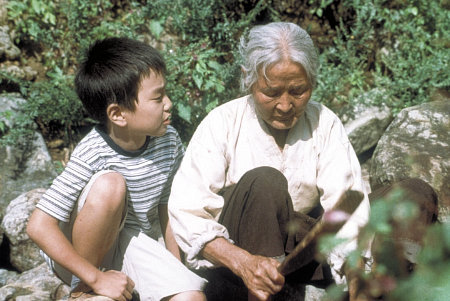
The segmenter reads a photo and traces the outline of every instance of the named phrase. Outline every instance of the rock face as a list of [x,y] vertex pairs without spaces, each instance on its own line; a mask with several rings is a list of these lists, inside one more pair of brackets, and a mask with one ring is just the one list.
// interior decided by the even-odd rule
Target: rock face
[[[0,220],[3,215],[4,210],[11,200],[24,192],[37,188],[48,187],[51,182],[57,175],[43,138],[41,134],[36,132],[31,140],[24,139],[13,146],[4,146],[0,147],[0,164],[2,167],[0,170]],[[15,122],[14,118],[14,113],[19,111],[22,103],[27,101],[15,94],[8,94],[6,95],[0,95],[0,113],[11,112],[12,119],[2,118],[1,121],[5,123],[8,128],[14,127]]]
[[7,2],[9,1],[5,0],[0,0],[0,25],[3,25],[7,23]]
[[357,155],[359,155],[376,145],[393,118],[391,111],[388,107],[383,108],[371,106],[358,106],[356,109],[354,118],[344,125],[346,132],[353,147]]
[[9,27],[6,25],[2,26],[0,26],[0,59],[4,58],[7,60],[14,60],[20,57],[20,49],[16,46],[14,44],[11,40],[9,33]]
[[35,267],[44,262],[42,257],[39,252],[39,248],[30,240],[26,232],[26,228],[29,217],[34,209],[37,202],[45,190],[41,188],[30,191],[21,195],[12,201],[6,209],[4,218],[1,224],[1,227],[8,238],[10,242],[10,262],[18,271],[26,271]]
[[386,93],[378,89],[374,89],[358,97],[357,104],[351,112],[345,112],[341,118],[350,141],[357,155],[360,155],[372,148],[376,145],[390,123],[393,119],[393,115],[389,107],[375,103],[375,100],[380,98],[384,101],[386,101]]
[[443,100],[403,109],[389,126],[376,147],[372,160],[372,165],[370,173],[370,180],[372,188],[380,184],[391,183],[409,177],[417,177],[425,181],[435,189],[439,198],[440,221],[449,221],[450,215],[450,132],[450,100]]
[[18,273],[14,271],[10,271],[5,269],[0,269],[0,287],[1,287],[14,281],[18,278]]
[[51,273],[46,263],[42,263],[35,268],[22,273],[4,286],[0,288],[0,300],[32,300],[36,301],[61,300],[70,292],[70,287],[64,284],[64,283]]

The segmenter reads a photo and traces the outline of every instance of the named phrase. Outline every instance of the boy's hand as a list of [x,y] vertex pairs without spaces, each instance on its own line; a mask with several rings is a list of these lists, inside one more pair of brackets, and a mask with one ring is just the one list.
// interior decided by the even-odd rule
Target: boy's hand
[[97,279],[91,288],[95,291],[94,292],[100,295],[109,297],[115,300],[124,301],[132,299],[132,294],[135,284],[132,279],[125,274],[121,272],[113,270],[109,270],[105,272],[100,271]]

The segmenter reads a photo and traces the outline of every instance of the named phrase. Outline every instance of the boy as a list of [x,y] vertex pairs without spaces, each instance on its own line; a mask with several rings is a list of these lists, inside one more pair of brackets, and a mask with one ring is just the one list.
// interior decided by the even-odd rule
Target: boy
[[[92,44],[75,78],[76,91],[87,111],[99,122],[76,147],[63,173],[57,177],[39,202],[30,219],[27,230],[30,237],[43,250],[53,271],[67,283],[72,283],[72,292],[69,300],[83,300],[96,295],[101,295],[117,300],[131,300],[134,288],[142,300],[206,300],[201,290],[205,281],[191,272],[181,263],[179,250],[172,233],[167,214],[167,201],[173,176],[183,155],[183,149],[177,132],[170,125],[170,112],[172,104],[165,92],[165,64],[160,54],[149,45],[126,38],[109,38]],[[150,217],[156,210],[167,249],[150,237],[154,221]]]

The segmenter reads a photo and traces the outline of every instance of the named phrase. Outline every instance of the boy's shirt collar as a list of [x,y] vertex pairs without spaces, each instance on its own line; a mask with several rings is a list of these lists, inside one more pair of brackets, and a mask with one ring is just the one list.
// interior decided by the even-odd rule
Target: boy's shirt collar
[[136,157],[142,154],[147,148],[149,143],[152,138],[152,137],[148,136],[147,135],[146,140],[142,147],[137,150],[131,151],[125,150],[115,143],[110,136],[106,133],[105,128],[101,125],[97,125],[96,124],[95,129],[102,137],[105,141],[113,150],[122,155],[130,157]]

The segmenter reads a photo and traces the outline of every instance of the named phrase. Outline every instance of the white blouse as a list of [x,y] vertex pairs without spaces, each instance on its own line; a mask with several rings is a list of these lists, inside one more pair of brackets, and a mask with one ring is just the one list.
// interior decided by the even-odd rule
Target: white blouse
[[198,254],[208,242],[218,237],[229,239],[227,229],[217,222],[225,201],[217,192],[224,187],[237,183],[245,172],[260,166],[270,166],[282,172],[286,178],[294,209],[299,212],[307,213],[320,203],[325,211],[333,207],[343,192],[349,189],[364,192],[365,198],[350,219],[338,233],[338,237],[353,238],[350,242],[332,252],[328,261],[339,274],[346,253],[356,248],[356,238],[359,228],[367,223],[369,215],[369,203],[363,182],[359,163],[342,124],[336,115],[324,106],[314,101],[310,101],[305,112],[288,134],[284,149],[280,150],[273,137],[269,134],[267,126],[256,114],[252,97],[246,96],[226,103],[211,111],[198,127],[187,148],[185,156],[174,179],[169,200],[169,211],[173,232],[178,243],[187,256],[187,264],[194,269],[214,266]]

